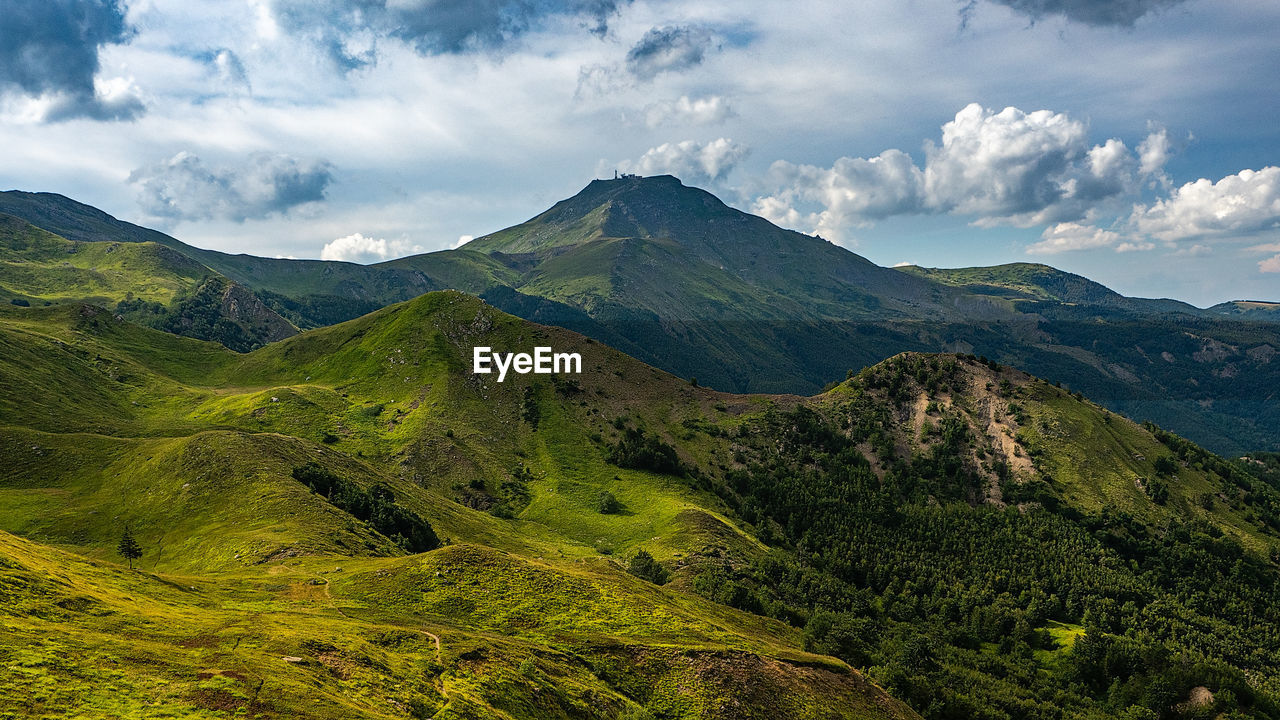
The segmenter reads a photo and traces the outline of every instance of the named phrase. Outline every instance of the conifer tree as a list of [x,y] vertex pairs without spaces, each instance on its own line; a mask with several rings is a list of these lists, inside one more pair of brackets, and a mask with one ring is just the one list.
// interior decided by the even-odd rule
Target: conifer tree
[[130,569],[133,569],[132,562],[142,556],[142,549],[132,535],[126,524],[117,548],[119,554],[128,560]]

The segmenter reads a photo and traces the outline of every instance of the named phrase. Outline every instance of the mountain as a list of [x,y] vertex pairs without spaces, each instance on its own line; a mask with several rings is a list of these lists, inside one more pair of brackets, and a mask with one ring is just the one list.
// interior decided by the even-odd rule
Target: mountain
[[1231,301],[1233,302],[1222,303],[1208,308],[1207,312],[1230,316],[1240,316],[1275,322],[1280,316],[1280,303],[1276,302],[1256,301]]
[[1280,449],[1280,415],[1274,389],[1280,387],[1280,364],[1271,361],[1280,344],[1280,325],[1266,303],[1230,304],[1204,310],[1176,301],[1124,297],[1092,281],[1042,265],[1023,264],[964,269],[882,268],[834,244],[775,226],[668,176],[593,181],[579,193],[526,222],[473,241],[460,249],[413,256],[368,266],[337,262],[277,260],[199,250],[56,195],[0,193],[0,209],[63,236],[159,242],[248,290],[299,329],[329,325],[432,290],[460,289],[518,316],[578,331],[658,367],[714,388],[738,392],[810,393],[841,377],[904,351],[955,351],[986,356],[1079,391],[1129,418],[1153,421],[1226,455]]
[[[901,354],[868,368],[814,397],[727,394],[692,385],[582,335],[516,318],[461,292],[436,292],[334,326],[310,330],[247,353],[143,327],[90,304],[0,308],[0,591],[7,633],[0,637],[0,711],[20,716],[68,714],[213,716],[217,712],[276,717],[1033,718],[1194,717],[1197,712],[1278,718],[1280,491],[1248,462],[1228,462],[1156,427],[1142,427],[1047,382],[972,355]],[[477,344],[515,352],[545,345],[583,357],[581,375],[475,376],[469,362]],[[143,548],[133,571],[115,553],[126,526]]]
[[1023,263],[1012,263],[998,266],[949,269],[908,266],[894,268],[900,271],[962,289],[971,294],[996,298],[1010,302],[1016,307],[1020,303],[1054,303],[1072,307],[1084,306],[1136,314],[1154,314],[1177,313],[1200,316],[1208,312],[1177,300],[1134,298],[1126,297],[1094,281],[1041,264]]
[[[90,302],[111,308],[135,321],[181,335],[216,340],[233,349],[245,351],[298,333],[296,328],[259,299],[251,290],[222,276],[165,243],[151,241],[70,240],[37,227],[17,217],[0,213],[0,299],[22,306],[72,302]],[[79,236],[98,237],[89,230]]]

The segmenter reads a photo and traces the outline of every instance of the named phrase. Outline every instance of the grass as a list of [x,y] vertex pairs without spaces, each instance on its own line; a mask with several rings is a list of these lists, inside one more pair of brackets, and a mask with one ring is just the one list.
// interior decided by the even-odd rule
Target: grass
[[[801,653],[797,630],[705,601],[674,584],[661,589],[626,573],[619,563],[641,547],[670,562],[715,547],[739,556],[760,545],[726,516],[718,500],[673,478],[611,467],[602,459],[618,416],[672,438],[684,420],[722,416],[714,407],[745,404],[685,383],[571,333],[518,321],[459,293],[436,293],[348,323],[307,333],[246,355],[130,325],[94,308],[73,306],[0,311],[0,376],[7,384],[0,444],[0,541],[6,630],[0,651],[0,717],[58,716],[69,712],[137,717],[410,717],[611,717],[628,707],[645,706],[668,717],[737,717],[718,702],[746,681],[745,668],[765,669],[774,692],[755,698],[751,713],[764,718],[784,704],[798,717],[910,717],[837,661]],[[365,486],[383,482],[452,544],[426,555],[406,556],[388,540],[292,480],[291,469],[310,460]],[[513,350],[544,344],[582,352],[591,371],[565,387],[529,378],[477,381],[465,371],[466,349],[479,342]],[[530,469],[529,502],[510,520],[452,501],[479,479],[484,493],[497,492],[517,464]],[[115,544],[126,523],[145,550],[133,573],[115,563]],[[690,461],[700,462],[717,450],[709,435],[696,434],[681,444]],[[589,503],[606,487],[622,501],[622,513],[602,516]],[[520,419],[527,386],[541,409],[537,428]],[[425,632],[443,639],[439,661]]]
[[[604,458],[625,427],[640,427],[678,447],[682,462],[711,473],[732,463],[735,425],[773,405],[824,404],[846,397],[849,385],[820,398],[729,396],[694,386],[573,333],[520,321],[461,293],[443,291],[242,354],[130,325],[94,308],[78,306],[0,310],[0,375],[5,423],[0,429],[0,521],[6,632],[0,646],[0,716],[37,717],[69,712],[142,717],[243,715],[270,717],[610,717],[637,705],[664,717],[911,717],[910,713],[838,661],[802,653],[797,629],[711,603],[691,593],[684,561],[707,553],[742,562],[765,549],[718,498],[689,480],[611,466]],[[1152,505],[1133,482],[1163,450],[1147,431],[1027,376],[959,360],[973,390],[936,401],[966,414],[986,444],[1007,427],[1020,452],[1035,452],[1074,506],[1117,506],[1156,526],[1172,513],[1196,513],[1260,547],[1269,542],[1225,505],[1206,511],[1188,504],[1219,481],[1191,468],[1180,471],[1167,508]],[[404,506],[428,520],[448,545],[413,556],[292,479],[291,469],[312,461],[362,486],[385,483]],[[583,355],[585,373],[569,382],[517,375],[503,383],[468,373],[469,348],[477,343],[519,352],[540,344]],[[660,588],[624,572],[622,563],[643,548],[675,571],[672,583]],[[1010,398],[991,393],[992,404],[1020,403],[1024,420],[983,421],[982,387],[1010,380]],[[115,542],[126,522],[145,550],[134,573],[113,564]],[[506,519],[468,506],[505,497],[514,481],[526,488]],[[622,503],[617,513],[599,513],[596,500],[606,490]],[[899,429],[919,438],[914,415]],[[442,638],[439,660],[427,633]],[[1067,639],[1075,629],[1048,627]]]

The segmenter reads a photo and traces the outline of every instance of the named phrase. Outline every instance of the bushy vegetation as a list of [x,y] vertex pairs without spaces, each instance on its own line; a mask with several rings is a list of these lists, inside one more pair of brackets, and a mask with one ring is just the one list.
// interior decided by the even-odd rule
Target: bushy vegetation
[[670,573],[645,550],[640,550],[629,560],[627,570],[634,575],[657,585],[662,585],[667,583],[670,577]]
[[622,437],[610,447],[607,456],[608,462],[623,468],[637,469],[678,476],[686,475],[687,469],[680,461],[676,449],[655,435],[648,433],[642,428],[628,428],[623,431]]
[[178,335],[217,342],[237,352],[248,352],[267,343],[268,329],[255,323],[236,321],[226,317],[223,311],[223,294],[227,291],[228,280],[211,275],[190,291],[177,295],[169,305],[134,298],[121,300],[116,305],[116,312],[134,322]]
[[[1239,718],[1280,718],[1274,694],[1259,692],[1249,677],[1280,665],[1280,582],[1272,564],[1207,522],[1182,520],[1151,528],[1133,516],[1108,509],[1087,515],[1061,502],[1042,503],[1025,512],[978,502],[979,483],[962,423],[940,422],[942,438],[908,458],[883,451],[884,475],[878,478],[857,445],[887,446],[893,405],[915,396],[906,386],[948,387],[948,371],[919,358],[889,363],[854,381],[849,400],[825,413],[802,407],[787,411],[772,410],[742,428],[736,439],[745,469],[729,471],[719,493],[781,549],[742,567],[706,559],[693,582],[694,591],[718,601],[804,627],[806,647],[833,654],[867,670],[927,718],[1209,717],[1226,711]],[[1157,434],[1183,462],[1237,484],[1257,512],[1268,512],[1276,492],[1228,463],[1168,433]],[[1197,686],[1209,687],[1216,699],[1211,706],[1174,709]],[[1052,628],[1076,628],[1083,633],[1073,644],[1053,635]],[[891,400],[877,409],[872,393]],[[1052,485],[1044,484],[1038,492],[1055,495]]]
[[336,507],[363,521],[407,551],[415,553],[428,551],[440,547],[440,541],[430,523],[412,511],[396,503],[394,492],[387,485],[380,483],[366,489],[312,462],[292,469],[293,478],[324,498]]

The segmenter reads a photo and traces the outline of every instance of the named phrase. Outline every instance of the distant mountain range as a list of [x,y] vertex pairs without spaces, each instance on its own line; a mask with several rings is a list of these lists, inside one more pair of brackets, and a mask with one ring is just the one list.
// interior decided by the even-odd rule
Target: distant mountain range
[[143,324],[247,350],[303,329],[333,324],[433,290],[458,288],[520,317],[575,330],[673,373],[723,391],[809,393],[901,351],[956,351],[987,356],[1064,385],[1137,420],[1150,420],[1225,454],[1280,449],[1280,318],[1280,302],[1240,301],[1202,309],[1178,301],[1128,298],[1080,276],[1032,263],[961,269],[885,268],[821,239],[780,228],[669,176],[591,182],[583,191],[522,224],[476,239],[462,248],[402,258],[374,265],[233,255],[192,247],[162,233],[132,225],[59,195],[7,192],[0,197],[0,297],[20,304],[90,300]]

